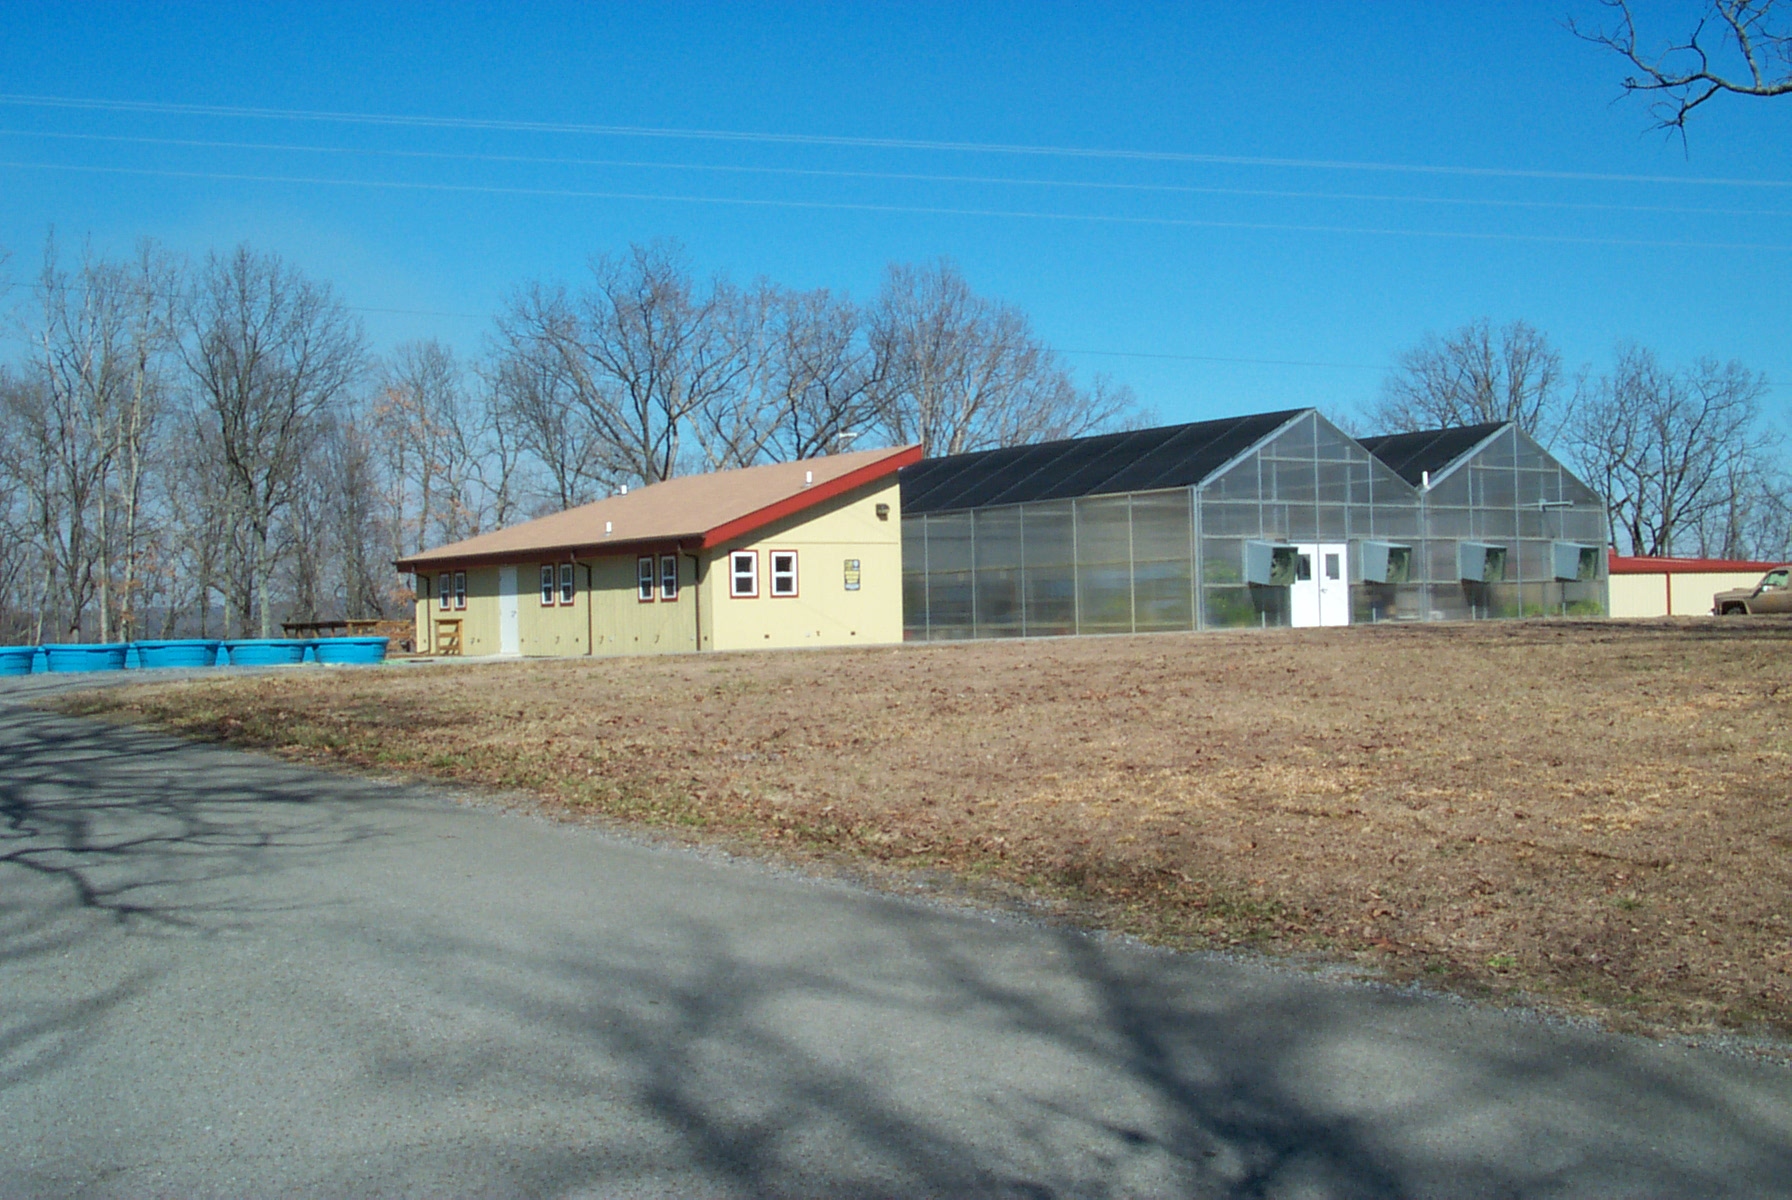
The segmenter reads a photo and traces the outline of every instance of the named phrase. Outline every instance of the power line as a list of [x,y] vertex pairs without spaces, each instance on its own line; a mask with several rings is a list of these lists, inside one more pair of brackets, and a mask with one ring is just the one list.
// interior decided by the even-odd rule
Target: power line
[[1078,147],[613,125],[207,105],[14,94],[0,94],[0,105],[93,111],[352,124],[398,127],[477,130],[893,150],[903,150],[1304,169],[1421,174],[1481,178],[1515,178],[1565,181],[1775,188],[1792,188],[1792,180],[1665,176],[1213,154]]
[[173,138],[0,128],[0,135],[121,144],[456,161],[659,170],[795,177],[1042,187],[1127,192],[1444,205],[1498,208],[1781,218],[1792,217],[1792,210],[1769,210],[1401,195],[1395,194],[1247,188],[905,172],[891,172],[547,156],[507,155],[482,153]]
[[[1176,361],[1232,365],[1289,367],[1319,369],[1388,371],[1387,364],[1350,363],[1309,360],[1295,360],[1146,351],[1108,350],[1081,348],[1055,348],[1059,354],[1069,355]],[[342,304],[348,312],[450,318],[482,321],[492,319],[493,315],[439,310],[423,310]],[[46,290],[42,283],[26,282],[17,286],[40,292]],[[1792,384],[1768,383],[1770,390],[1787,390]],[[168,299],[169,293],[155,292],[150,294]]]
[[295,185],[363,187],[371,189],[528,196],[747,207],[1095,223],[1120,225],[1439,239],[1649,248],[1769,252],[1792,252],[1792,245],[1614,238],[1444,230],[1426,230],[1114,215],[827,201],[811,201],[420,182],[364,180],[5,161],[0,161],[0,168]]

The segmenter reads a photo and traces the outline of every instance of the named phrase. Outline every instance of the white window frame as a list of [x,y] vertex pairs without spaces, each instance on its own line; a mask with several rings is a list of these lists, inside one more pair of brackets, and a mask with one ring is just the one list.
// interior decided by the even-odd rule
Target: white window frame
[[454,602],[453,607],[457,610],[465,610],[467,606],[467,576],[465,571],[456,571],[453,576],[454,584],[453,598]]
[[679,599],[678,555],[668,554],[659,557],[659,600],[667,602],[675,602]]
[[[768,552],[769,557],[770,595],[774,598],[796,598],[800,595],[798,565],[798,553],[794,550],[773,550]],[[788,559],[788,571],[780,571],[779,564],[781,559]],[[780,586],[786,580],[788,584],[787,589]]]
[[[759,594],[758,554],[757,550],[736,550],[729,554],[729,593],[731,598],[757,598]],[[743,572],[739,569],[745,565],[744,579],[750,584],[750,590],[746,590],[741,587]]]
[[437,600],[439,610],[448,610],[452,608],[452,572],[443,572],[438,576],[437,583],[438,587]]
[[656,559],[651,556],[637,556],[637,600],[641,603],[650,603],[654,601],[656,588]]
[[576,582],[574,564],[570,563],[559,564],[559,580],[558,595],[559,603],[564,606],[569,606],[575,604],[576,592]]
[[555,605],[557,597],[556,577],[554,564],[540,564],[540,602],[542,607],[550,607]]

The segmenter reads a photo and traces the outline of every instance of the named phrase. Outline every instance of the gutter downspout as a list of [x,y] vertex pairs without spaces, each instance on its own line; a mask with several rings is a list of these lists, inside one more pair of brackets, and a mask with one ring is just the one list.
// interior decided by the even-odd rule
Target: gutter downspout
[[583,562],[577,559],[575,554],[569,552],[569,560],[573,565],[584,568],[587,583],[586,592],[587,628],[587,656],[594,656],[593,591],[593,574],[594,564]]
[[695,650],[699,653],[703,651],[703,644],[701,620],[701,601],[702,563],[700,554],[691,553],[687,554],[693,564],[693,602],[695,629]]

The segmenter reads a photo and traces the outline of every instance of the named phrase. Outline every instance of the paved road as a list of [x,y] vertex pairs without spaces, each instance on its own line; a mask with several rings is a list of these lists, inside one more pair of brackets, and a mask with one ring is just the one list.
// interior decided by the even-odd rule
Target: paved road
[[235,753],[6,707],[0,698],[0,1194],[104,1197],[261,1195],[824,1196],[1759,1196],[1792,1192],[1792,1071],[1225,961],[1174,955],[917,904],[451,802],[425,791],[350,780]]

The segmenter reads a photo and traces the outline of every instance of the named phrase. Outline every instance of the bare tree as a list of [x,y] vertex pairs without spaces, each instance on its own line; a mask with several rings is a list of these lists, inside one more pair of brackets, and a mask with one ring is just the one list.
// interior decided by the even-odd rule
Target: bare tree
[[615,454],[617,467],[647,484],[669,478],[681,469],[681,439],[692,416],[735,389],[748,365],[731,318],[737,301],[735,291],[720,279],[703,289],[694,280],[677,245],[661,242],[630,247],[627,255],[595,257],[591,265],[594,288],[582,298],[576,341],[560,343],[578,400]]
[[261,636],[272,635],[276,521],[292,499],[307,447],[320,431],[320,420],[343,395],[362,369],[366,350],[359,325],[335,298],[327,284],[314,283],[276,257],[241,246],[229,254],[210,256],[186,307],[182,353],[208,422],[216,432],[235,512],[248,543],[237,577],[238,618],[245,628],[257,615]]
[[[617,478],[612,459],[584,407],[576,402],[574,381],[561,348],[563,339],[574,337],[572,314],[562,292],[535,284],[518,292],[499,319],[498,344],[488,370],[488,385],[495,430],[501,431],[505,445],[525,452],[541,466],[551,483],[548,506],[563,509],[586,503],[611,487]],[[517,500],[516,489],[506,481],[505,491],[512,503]]]
[[383,367],[384,384],[374,412],[387,450],[388,468],[401,486],[400,507],[411,535],[409,548],[413,553],[428,544],[459,540],[479,533],[490,518],[487,470],[488,441],[492,433],[491,409],[467,385],[467,378],[452,349],[433,338],[400,344]]
[[1759,422],[1759,400],[1766,390],[1765,380],[1737,363],[1702,359],[1684,372],[1667,371],[1646,348],[1623,346],[1611,375],[1581,381],[1566,432],[1571,456],[1584,476],[1607,496],[1613,544],[1627,543],[1632,555],[1672,555],[1714,519],[1727,524],[1726,509],[1762,482],[1752,474],[1766,459],[1771,440]]
[[781,425],[787,399],[774,378],[781,291],[766,280],[743,292],[718,279],[705,298],[705,328],[697,331],[711,368],[699,380],[688,418],[702,457],[703,470],[721,470],[749,466],[762,461]]
[[1421,343],[1399,354],[1394,372],[1384,381],[1380,403],[1371,411],[1371,420],[1385,433],[1496,422],[1512,422],[1547,445],[1553,441],[1561,420],[1562,359],[1546,335],[1520,319],[1495,332],[1487,318],[1467,324],[1445,338],[1429,332]]
[[877,359],[866,337],[865,314],[846,297],[837,297],[824,288],[805,292],[779,292],[771,319],[769,386],[778,420],[770,442],[774,456],[787,461],[838,452],[872,431],[878,415],[874,399],[880,379]]
[[1098,430],[1120,418],[1131,405],[1131,392],[1105,384],[1087,392],[1077,388],[1056,355],[1035,336],[1025,315],[1017,307],[976,296],[953,263],[943,259],[926,267],[892,264],[870,318],[870,340],[876,359],[876,405],[886,435],[899,443],[919,442],[928,455],[953,454],[990,447],[1072,437]]
[[182,270],[176,260],[145,238],[121,281],[128,303],[127,332],[129,338],[126,391],[116,429],[120,501],[124,511],[121,631],[126,640],[136,636],[141,616],[145,484],[156,439],[168,402],[170,357],[178,340],[177,304]]
[[1627,76],[1622,85],[1627,93],[1651,97],[1655,128],[1684,135],[1688,118],[1694,110],[1721,93],[1760,97],[1792,95],[1792,23],[1773,0],[1710,0],[1699,6],[1699,13],[1684,41],[1655,40],[1645,44],[1638,32],[1630,0],[1598,0],[1610,12],[1610,21],[1587,29],[1571,20],[1568,27],[1578,36],[1617,53],[1639,73]]

